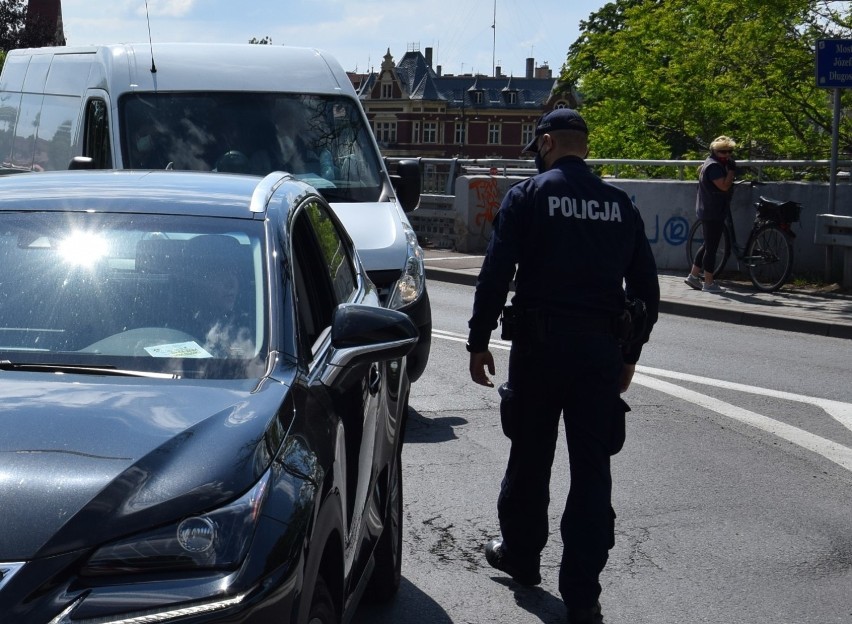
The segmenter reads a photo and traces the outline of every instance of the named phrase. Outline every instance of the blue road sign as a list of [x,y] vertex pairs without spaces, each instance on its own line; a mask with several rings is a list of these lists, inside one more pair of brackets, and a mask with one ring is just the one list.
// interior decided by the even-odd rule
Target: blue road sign
[[828,39],[826,40],[818,40],[816,44],[816,70],[817,86],[827,88],[852,88],[852,40],[846,39]]

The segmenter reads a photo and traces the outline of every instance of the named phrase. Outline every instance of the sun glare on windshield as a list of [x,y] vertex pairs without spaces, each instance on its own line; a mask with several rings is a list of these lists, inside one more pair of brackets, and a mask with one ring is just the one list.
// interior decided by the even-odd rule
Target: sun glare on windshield
[[100,235],[89,232],[76,231],[71,233],[59,243],[58,249],[61,256],[68,264],[83,267],[92,267],[102,258],[106,256],[108,249],[107,241]]

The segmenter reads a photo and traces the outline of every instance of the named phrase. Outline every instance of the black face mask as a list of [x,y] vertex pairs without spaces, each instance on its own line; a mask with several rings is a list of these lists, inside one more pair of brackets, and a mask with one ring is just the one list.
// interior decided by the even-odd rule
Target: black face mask
[[540,151],[535,153],[534,162],[539,173],[544,173],[549,168],[545,165],[544,158],[547,154],[542,154]]

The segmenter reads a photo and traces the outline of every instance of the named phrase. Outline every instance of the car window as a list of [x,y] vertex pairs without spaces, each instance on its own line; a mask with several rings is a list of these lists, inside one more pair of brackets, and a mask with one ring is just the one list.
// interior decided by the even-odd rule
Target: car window
[[83,148],[83,155],[92,158],[96,169],[112,168],[111,142],[108,119],[108,108],[105,101],[97,97],[88,102],[86,108],[84,141]]
[[335,297],[335,304],[347,302],[352,298],[356,285],[352,258],[348,247],[326,209],[318,203],[312,202],[304,208],[309,217],[323,254],[324,264],[332,283]]
[[330,327],[333,311],[341,303],[350,301],[355,297],[356,282],[353,261],[350,248],[325,206],[317,201],[308,201],[294,217],[291,233],[291,242],[294,264],[296,296],[300,328],[307,347],[314,348],[326,329]]
[[248,221],[235,229],[233,220],[206,218],[57,212],[53,213],[0,213],[0,359],[23,363],[48,362],[72,366],[106,366],[200,377],[252,377],[264,363],[267,338],[264,298],[262,225]]

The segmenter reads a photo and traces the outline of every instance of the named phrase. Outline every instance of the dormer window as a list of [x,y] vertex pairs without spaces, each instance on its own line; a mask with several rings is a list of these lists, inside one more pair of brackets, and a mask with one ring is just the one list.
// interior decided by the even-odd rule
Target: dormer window
[[478,84],[478,76],[474,82],[474,83],[467,91],[473,104],[483,104],[485,101],[485,96],[484,89],[480,88]]
[[502,90],[503,95],[505,103],[509,105],[513,105],[518,103],[518,89],[513,85],[514,80],[511,76],[508,82]]
[[393,83],[389,82],[381,83],[381,93],[380,95],[381,99],[393,99]]

